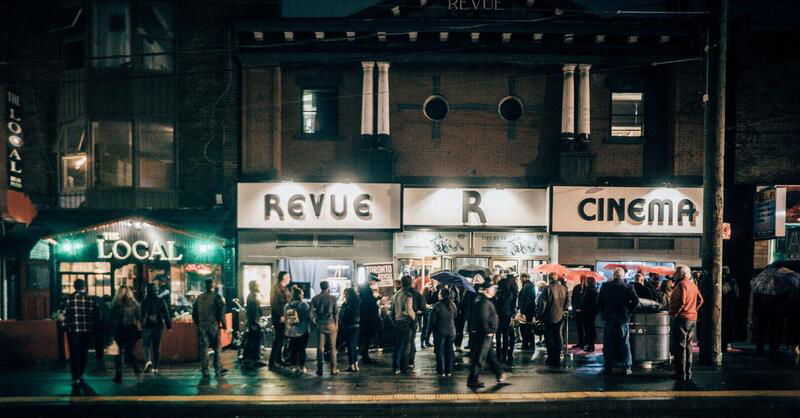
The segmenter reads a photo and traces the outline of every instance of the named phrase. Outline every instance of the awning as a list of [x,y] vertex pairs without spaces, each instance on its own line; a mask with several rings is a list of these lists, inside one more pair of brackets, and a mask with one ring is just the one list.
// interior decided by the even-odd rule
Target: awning
[[29,225],[32,223],[37,214],[37,210],[28,196],[20,191],[12,190],[4,190],[0,192],[0,207],[2,207],[3,215],[3,220]]

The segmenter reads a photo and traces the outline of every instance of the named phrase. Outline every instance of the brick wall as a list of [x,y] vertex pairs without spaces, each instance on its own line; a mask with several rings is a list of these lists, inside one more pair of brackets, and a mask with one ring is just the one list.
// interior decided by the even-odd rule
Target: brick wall
[[238,100],[239,72],[231,55],[234,42],[229,31],[237,9],[223,2],[214,2],[203,2],[201,6],[194,2],[178,2],[176,17],[176,36],[178,53],[176,57],[176,68],[178,73],[176,138],[178,145],[178,165],[179,187],[182,207],[207,207],[213,205],[216,193],[223,193],[226,206],[233,207],[235,203],[235,183],[238,176],[238,143],[239,133]]
[[[390,98],[392,147],[396,158],[395,177],[470,177],[529,178],[547,182],[554,178],[559,144],[562,80],[560,69],[536,70],[516,69],[512,67],[462,66],[435,67],[395,63],[390,69]],[[335,67],[283,67],[282,146],[283,177],[295,179],[353,177],[351,169],[360,129],[361,69],[359,62]],[[674,140],[674,173],[679,176],[702,175],[702,112],[697,105],[698,69],[694,66],[676,67],[675,79],[655,80],[666,86],[677,86],[669,90],[667,111],[678,109],[673,126],[665,132],[658,132],[660,140]],[[597,154],[597,176],[602,177],[628,177],[635,180],[644,176],[644,146],[640,144],[611,144],[606,141],[610,133],[608,72],[599,71],[592,75],[591,115],[592,151]],[[243,80],[244,172],[252,174],[267,173],[271,168],[271,132],[272,84],[270,72],[250,69]],[[300,80],[314,74],[336,78],[339,91],[339,141],[315,141],[298,139],[300,128]],[[434,138],[434,123],[423,116],[422,103],[434,93],[434,79],[439,82],[439,91],[450,103],[451,109],[446,119],[438,124],[439,138]],[[509,123],[499,118],[496,108],[499,101],[510,93],[510,85],[526,105],[526,114],[512,126],[513,135],[509,136]],[[659,153],[648,157],[672,161],[672,156]]]
[[796,76],[800,71],[800,61],[795,53],[787,53],[796,49],[794,38],[786,33],[753,32],[740,27],[733,41],[738,53],[730,57],[730,65],[735,66],[736,71],[729,73],[729,86],[735,90],[734,105],[729,110],[736,112],[728,122],[729,132],[735,133],[735,179],[736,183],[761,185],[774,184],[798,184],[800,180],[800,103],[797,96],[800,91],[800,79]]

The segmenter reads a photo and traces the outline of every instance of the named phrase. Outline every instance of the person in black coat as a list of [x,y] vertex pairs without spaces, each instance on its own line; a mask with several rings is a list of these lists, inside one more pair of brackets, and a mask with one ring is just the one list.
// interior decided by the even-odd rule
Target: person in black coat
[[496,341],[497,353],[500,361],[510,365],[513,363],[513,350],[515,343],[514,327],[510,324],[516,313],[517,289],[515,276],[510,274],[498,281],[498,290],[497,295],[494,301],[499,318],[498,329],[496,336]]
[[451,291],[446,288],[441,288],[438,293],[438,302],[434,304],[431,313],[429,325],[433,333],[434,339],[436,362],[436,368],[437,374],[444,376],[451,376],[454,368],[454,348],[453,341],[456,332],[455,319],[457,311],[457,307],[450,298]]
[[470,332],[470,354],[471,358],[470,371],[466,385],[471,388],[477,388],[485,386],[478,379],[478,374],[486,362],[496,377],[498,383],[506,382],[506,376],[501,367],[492,348],[493,335],[497,332],[499,318],[491,300],[496,294],[497,286],[488,281],[479,285],[479,294],[475,297],[468,321],[468,328]]
[[598,291],[596,285],[595,278],[591,276],[587,276],[585,282],[585,288],[582,294],[578,309],[583,317],[582,324],[584,328],[583,332],[584,338],[584,345],[582,349],[587,352],[594,352],[595,348],[596,334],[595,321],[598,311],[597,298],[598,300]]
[[575,348],[583,347],[585,344],[585,327],[583,323],[584,321],[584,314],[580,308],[580,304],[586,287],[586,276],[582,275],[580,278],[580,283],[573,287],[571,298],[570,297],[572,310],[575,314],[575,323],[578,336],[578,343],[572,347]]
[[520,325],[520,332],[522,340],[521,350],[528,350],[534,348],[534,342],[533,323],[535,318],[536,308],[536,288],[530,277],[526,272],[521,275],[522,285],[522,289],[519,294],[518,301],[519,312],[524,316],[525,322]]
[[642,299],[657,300],[656,294],[653,292],[649,286],[645,284],[645,279],[643,274],[637,273],[634,278],[633,288],[638,298]]
[[340,309],[339,322],[338,331],[345,343],[348,353],[349,366],[346,371],[359,372],[358,361],[358,346],[360,322],[360,303],[357,292],[354,288],[347,288],[344,293],[345,299]]
[[370,272],[368,281],[360,286],[359,293],[360,304],[359,305],[360,321],[359,344],[360,357],[362,362],[368,364],[373,363],[373,361],[369,356],[369,348],[375,335],[381,330],[381,321],[378,304],[379,300],[375,296],[375,292],[372,286],[379,281],[378,275]]
[[158,290],[154,283],[150,283],[147,287],[147,295],[143,301],[141,307],[142,344],[146,362],[144,370],[145,373],[151,372],[158,373],[161,339],[164,327],[170,331],[172,327],[171,314],[167,305],[164,300],[158,296]]

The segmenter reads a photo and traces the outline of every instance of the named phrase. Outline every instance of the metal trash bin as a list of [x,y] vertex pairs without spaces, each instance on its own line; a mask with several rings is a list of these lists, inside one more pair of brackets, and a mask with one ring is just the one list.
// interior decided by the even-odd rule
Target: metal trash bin
[[663,363],[669,360],[670,351],[669,348],[670,318],[667,312],[659,312],[657,313],[635,313],[631,316],[629,328],[630,330],[630,344],[632,357],[634,365],[641,368],[652,368],[655,363]]

